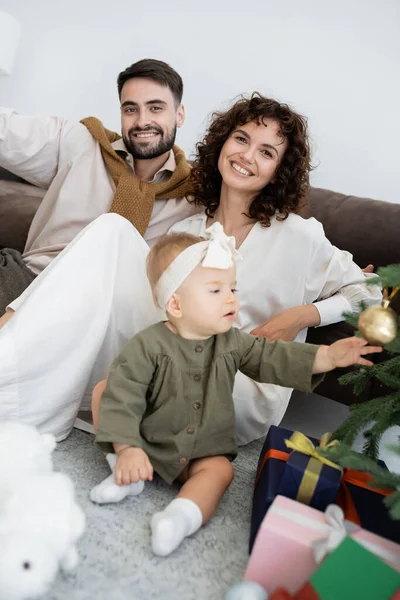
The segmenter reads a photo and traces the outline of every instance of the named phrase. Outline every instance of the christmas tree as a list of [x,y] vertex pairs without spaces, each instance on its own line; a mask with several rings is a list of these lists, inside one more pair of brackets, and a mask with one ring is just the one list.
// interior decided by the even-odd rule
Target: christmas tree
[[396,336],[384,346],[389,356],[388,360],[378,363],[371,367],[363,367],[347,374],[340,378],[340,383],[353,385],[354,394],[359,395],[371,378],[376,378],[393,391],[387,395],[375,398],[367,402],[351,406],[349,418],[333,433],[333,438],[342,441],[347,445],[351,446],[359,432],[370,426],[365,433],[366,440],[363,452],[373,459],[377,459],[381,435],[391,426],[400,424],[400,326],[400,319],[389,305],[400,287],[400,265],[393,265],[378,269],[378,277],[370,278],[369,285],[381,285],[385,291],[385,298],[382,307],[375,307],[364,310],[359,314],[352,313],[344,316],[350,323],[359,327],[360,332],[370,343],[382,345],[387,339]]
[[[360,307],[360,313],[347,314],[345,319],[359,330],[359,334],[372,344],[384,345],[388,359],[371,367],[363,367],[349,373],[340,378],[340,383],[353,385],[354,394],[359,395],[372,378],[376,378],[390,390],[388,394],[373,399],[361,404],[353,405],[350,409],[350,415],[338,429],[333,433],[332,438],[338,442],[327,450],[319,450],[322,454],[342,466],[367,472],[372,476],[377,487],[394,489],[393,493],[384,499],[393,519],[400,519],[400,475],[392,473],[377,464],[380,440],[384,432],[393,425],[400,425],[400,317],[389,307],[397,294],[396,300],[400,297],[400,265],[391,265],[379,269],[376,277],[370,278],[368,285],[380,285],[384,290],[384,299],[381,307],[368,308],[364,306]],[[365,442],[362,455],[354,451],[351,447],[357,435],[364,430]],[[399,444],[389,449],[400,455],[400,438]]]

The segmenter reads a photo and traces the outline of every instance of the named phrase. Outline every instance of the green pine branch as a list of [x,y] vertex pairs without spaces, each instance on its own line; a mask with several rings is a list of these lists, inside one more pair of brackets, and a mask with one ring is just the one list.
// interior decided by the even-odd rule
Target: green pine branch
[[339,383],[345,385],[353,385],[353,390],[356,395],[360,395],[369,381],[374,379],[374,374],[373,367],[362,367],[357,370],[352,371],[342,376],[338,379]]
[[397,329],[398,333],[396,338],[389,344],[386,345],[385,348],[390,354],[394,354],[399,353],[400,355],[400,316],[398,320]]
[[363,449],[363,453],[373,459],[378,459],[380,442],[383,434],[387,429],[397,423],[400,418],[400,412],[396,413],[392,412],[397,408],[386,407],[367,432],[365,432],[365,441]]
[[339,383],[346,385],[351,383],[354,387],[354,392],[357,396],[361,393],[369,381],[376,378],[389,387],[400,390],[400,356],[396,356],[384,362],[376,364],[370,367],[363,367],[345,374],[339,378]]
[[384,431],[393,424],[393,418],[400,413],[400,393],[394,393],[390,395],[371,399],[367,402],[350,407],[350,412],[349,417],[332,433],[332,439],[341,441],[345,444],[352,445],[357,435],[371,423],[370,429],[366,433],[366,437],[365,452],[373,459],[377,458],[380,440]]
[[342,316],[346,322],[356,329],[357,329],[358,325],[359,316],[361,311],[356,311],[358,312],[344,312]]
[[365,282],[367,286],[379,285],[381,288],[384,285],[381,278],[378,274],[374,274],[376,275],[373,277],[369,277]]
[[389,511],[391,517],[395,520],[400,520],[400,491],[395,491],[394,493],[389,495],[390,496],[385,497],[384,502]]
[[388,360],[383,363],[380,363],[371,367],[374,376],[387,386],[395,389],[400,390],[400,356],[396,356]]
[[[393,264],[384,267],[380,267],[377,272],[378,279],[379,279],[378,283],[383,287],[395,288],[400,286],[400,264]],[[376,277],[367,279],[367,284]]]
[[345,321],[351,325],[356,329],[357,329],[358,325],[358,321],[361,313],[368,308],[368,304],[364,301],[361,301],[358,306],[358,310],[354,312],[349,312],[345,311],[342,315]]
[[392,264],[384,267],[380,267],[374,277],[369,277],[366,281],[366,286],[378,285],[382,288],[396,288],[400,286],[400,264]]
[[400,486],[400,475],[389,471],[381,466],[374,460],[353,450],[346,444],[338,442],[328,448],[322,447],[318,447],[318,453],[335,463],[341,466],[369,473],[373,477],[373,481],[370,486],[385,488],[389,488],[395,490]]
[[[373,459],[378,459],[379,455],[379,447],[380,437],[383,435],[381,431],[380,434],[373,430],[365,431],[365,441],[363,447],[363,454]],[[385,425],[386,427],[386,422]]]

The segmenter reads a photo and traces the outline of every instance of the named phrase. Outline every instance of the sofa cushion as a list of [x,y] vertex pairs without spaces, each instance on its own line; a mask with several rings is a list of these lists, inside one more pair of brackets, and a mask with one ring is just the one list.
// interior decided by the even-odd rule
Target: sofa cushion
[[46,190],[24,183],[19,183],[15,181],[10,181],[0,180],[0,247],[8,247],[16,249],[22,252],[24,248],[29,228],[33,218],[46,192]]
[[311,188],[308,199],[308,206],[303,213],[303,216],[312,216],[322,223],[327,237],[338,248],[347,250],[352,254],[356,263],[362,268],[371,262],[376,268],[390,264],[400,263],[400,246],[399,239],[400,217],[400,204],[392,203],[347,195],[319,188]]

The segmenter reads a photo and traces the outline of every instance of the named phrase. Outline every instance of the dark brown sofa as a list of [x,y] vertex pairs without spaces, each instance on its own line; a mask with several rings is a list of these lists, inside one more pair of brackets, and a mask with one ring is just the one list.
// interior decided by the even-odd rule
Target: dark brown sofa
[[[311,188],[308,199],[308,206],[303,212],[303,217],[313,216],[323,224],[327,237],[335,245],[352,253],[356,263],[362,268],[371,263],[377,268],[389,264],[400,263],[400,204],[350,196],[318,188]],[[31,221],[46,191],[29,184],[8,172],[0,168],[0,247],[12,247],[22,252]],[[345,404],[363,401],[381,394],[383,390],[382,385],[377,382],[372,383],[361,396],[355,397],[348,386],[343,386],[338,383],[338,377],[343,371],[337,370],[328,374],[316,392]],[[307,341],[314,343],[330,343],[339,338],[351,335],[353,330],[345,322],[329,326],[309,329]],[[400,314],[400,294],[397,295],[395,308]],[[386,359],[383,352],[376,360]]]

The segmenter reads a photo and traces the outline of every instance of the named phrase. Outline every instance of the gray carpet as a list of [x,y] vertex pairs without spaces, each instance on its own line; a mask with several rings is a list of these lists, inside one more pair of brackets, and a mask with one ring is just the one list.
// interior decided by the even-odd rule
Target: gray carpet
[[81,560],[75,575],[64,576],[61,572],[45,600],[150,600],[154,599],[173,600],[221,600],[230,586],[241,579],[247,563],[251,504],[255,472],[262,443],[258,441],[242,448],[235,462],[235,479],[212,520],[194,536],[184,541],[181,547],[168,558],[157,558],[151,553],[149,523],[152,514],[161,509],[176,495],[177,488],[170,487],[159,479],[147,484],[143,493],[139,497],[126,499],[119,504],[98,506],[91,503],[88,497],[91,488],[109,474],[108,466],[101,452],[93,446],[93,436],[74,429],[69,438],[58,445],[54,455],[55,468],[69,475],[76,486],[77,498],[87,517],[87,529],[79,544]]
[[[109,474],[108,466],[101,452],[93,446],[93,435],[74,430],[68,439],[58,445],[54,455],[55,468],[68,474],[74,482],[78,500],[87,516],[87,529],[79,544],[81,561],[75,574],[66,576],[60,573],[45,600],[223,600],[227,589],[242,578],[247,563],[251,505],[255,473],[262,442],[258,441],[240,449],[239,456],[234,462],[235,477],[214,518],[192,538],[187,539],[177,551],[167,558],[157,558],[151,553],[149,523],[152,514],[166,506],[176,494],[177,489],[166,485],[159,479],[147,484],[143,493],[135,498],[128,498],[119,504],[98,506],[91,503],[88,496],[91,488]],[[281,425],[290,429],[299,429],[308,435],[318,436],[334,428],[347,416],[348,408],[316,395],[295,392]]]

